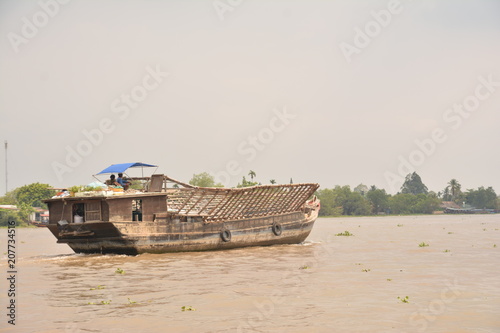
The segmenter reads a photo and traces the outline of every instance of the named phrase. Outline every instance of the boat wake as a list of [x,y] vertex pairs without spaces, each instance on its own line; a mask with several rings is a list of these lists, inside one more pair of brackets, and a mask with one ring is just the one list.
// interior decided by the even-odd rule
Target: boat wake
[[310,246],[318,244],[322,244],[322,242],[320,241],[316,241],[308,240],[301,243],[295,245],[304,246]]
[[104,259],[106,260],[110,258],[128,257],[127,255],[115,254],[91,254],[75,253],[70,254],[66,254],[48,255],[40,255],[24,258],[23,261],[34,262],[47,262],[65,261],[79,259]]

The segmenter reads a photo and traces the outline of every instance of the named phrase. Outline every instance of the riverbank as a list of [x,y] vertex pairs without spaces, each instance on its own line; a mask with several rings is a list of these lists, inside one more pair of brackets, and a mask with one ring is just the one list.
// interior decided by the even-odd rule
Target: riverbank
[[[32,224],[28,224],[24,223],[20,225],[16,224],[16,228],[40,228]],[[0,229],[8,229],[8,226],[0,226]]]
[[390,214],[368,215],[343,215],[325,216],[321,216],[317,217],[320,219],[329,218],[347,218],[370,217],[386,217],[409,216],[436,216],[444,215],[448,216],[452,215],[457,216],[483,215],[500,215],[500,213],[477,213],[473,214],[467,213],[455,213],[451,214],[445,213],[442,211],[435,211],[434,213],[430,214]]

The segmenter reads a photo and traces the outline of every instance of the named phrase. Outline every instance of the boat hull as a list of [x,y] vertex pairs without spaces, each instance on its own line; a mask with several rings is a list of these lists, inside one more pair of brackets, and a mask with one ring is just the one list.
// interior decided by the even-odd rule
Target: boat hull
[[66,243],[77,253],[110,253],[134,255],[144,253],[158,253],[217,250],[254,246],[263,246],[279,244],[295,244],[303,242],[308,236],[317,217],[317,211],[311,211],[310,213],[296,212],[266,217],[207,223],[201,222],[136,222],[132,221],[118,222],[98,222],[78,224],[72,224],[63,232],[54,224],[49,225],[49,229],[58,239],[58,243]]

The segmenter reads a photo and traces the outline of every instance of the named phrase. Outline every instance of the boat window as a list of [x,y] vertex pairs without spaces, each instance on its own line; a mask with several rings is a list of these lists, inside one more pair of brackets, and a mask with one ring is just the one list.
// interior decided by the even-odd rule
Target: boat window
[[72,209],[73,213],[72,215],[73,223],[80,223],[94,221],[101,221],[101,205],[100,201],[90,201],[83,203],[77,203],[73,204],[73,208]]
[[132,200],[132,221],[142,221],[142,200],[140,199],[136,199]]

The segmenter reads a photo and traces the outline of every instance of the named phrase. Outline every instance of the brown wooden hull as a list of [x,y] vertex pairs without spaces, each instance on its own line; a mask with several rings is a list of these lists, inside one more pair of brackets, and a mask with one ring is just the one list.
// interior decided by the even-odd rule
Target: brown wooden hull
[[170,221],[166,222],[91,222],[80,224],[71,224],[63,233],[56,224],[50,224],[49,229],[57,238],[59,243],[66,243],[77,253],[109,253],[134,255],[144,253],[158,253],[218,250],[252,246],[263,246],[279,244],[295,244],[303,242],[311,231],[317,216],[317,211],[311,211],[310,213],[296,212],[264,217],[230,221],[206,223],[202,222],[182,222],[174,223]]

